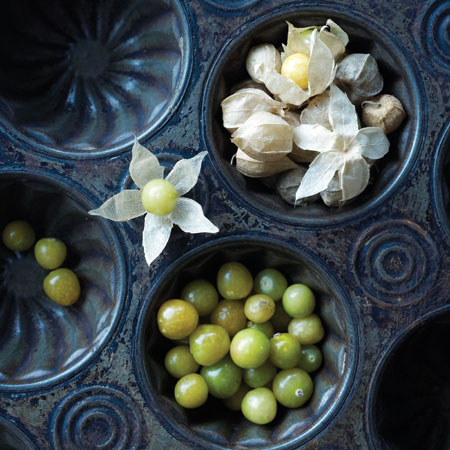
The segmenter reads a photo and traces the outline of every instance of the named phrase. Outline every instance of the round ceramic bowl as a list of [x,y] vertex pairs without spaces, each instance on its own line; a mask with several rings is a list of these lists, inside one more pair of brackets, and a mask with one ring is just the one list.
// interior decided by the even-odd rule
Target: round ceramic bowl
[[[355,374],[358,357],[358,325],[347,294],[331,273],[306,251],[293,250],[281,242],[263,238],[232,237],[219,239],[201,246],[179,259],[162,274],[145,303],[138,320],[136,339],[136,365],[141,389],[148,405],[168,431],[179,439],[196,448],[218,449],[233,448],[251,448],[284,449],[296,447],[306,442],[326,427],[338,413],[347,399]],[[268,425],[260,426],[247,421],[240,412],[230,412],[220,400],[210,397],[205,405],[195,410],[182,409],[175,401],[173,393],[176,380],[167,373],[164,367],[164,356],[173,344],[159,333],[155,318],[159,307],[166,300],[179,297],[183,286],[192,279],[203,277],[214,283],[219,266],[228,261],[239,261],[246,265],[254,276],[265,267],[276,267],[286,275],[290,283],[304,282],[314,290],[317,298],[316,310],[323,320],[326,333],[324,340],[320,343],[324,356],[324,363],[321,369],[313,375],[315,390],[312,399],[302,408],[289,410],[280,406],[275,420]]]
[[[276,11],[245,24],[220,51],[207,78],[203,103],[203,133],[217,171],[231,190],[235,192],[250,209],[266,217],[270,217],[280,221],[307,226],[329,226],[366,215],[395,191],[404,179],[418,154],[423,133],[423,97],[417,70],[398,38],[380,24],[339,9],[334,10],[317,7],[302,8],[289,6],[280,11]],[[302,207],[294,207],[286,202],[273,190],[267,187],[259,180],[246,177],[240,174],[230,162],[237,148],[230,140],[230,135],[223,126],[220,102],[229,95],[232,88],[238,82],[249,79],[245,66],[246,57],[251,47],[263,43],[271,43],[278,47],[287,40],[287,20],[296,26],[323,25],[329,17],[348,33],[351,42],[347,45],[347,53],[371,53],[376,60],[384,81],[383,93],[393,94],[400,99],[407,113],[407,118],[399,129],[389,135],[390,151],[383,159],[377,161],[376,169],[372,169],[372,178],[366,190],[350,203],[340,208],[326,206],[321,200]]]
[[20,0],[4,4],[0,22],[1,38],[11,43],[2,47],[0,54],[3,64],[0,73],[0,123],[7,133],[16,137],[32,151],[38,150],[67,157],[84,157],[107,156],[129,148],[135,135],[142,139],[154,133],[163,126],[175,111],[183,95],[191,70],[191,36],[188,19],[181,1],[154,1],[134,0],[127,2],[102,0],[95,2],[84,1],[67,3],[61,0],[53,0],[43,3],[32,0]]
[[450,362],[448,356],[448,344],[450,336],[450,309],[448,306],[437,310],[409,326],[394,342],[380,361],[371,384],[367,405],[368,413],[369,436],[375,449],[403,450],[428,449],[447,449],[450,445],[449,424],[450,410],[449,406],[450,394]]
[[89,204],[81,193],[53,178],[25,173],[0,173],[0,229],[12,220],[23,219],[32,225],[37,239],[44,237],[55,237],[64,241],[69,252],[62,266],[73,270],[80,280],[81,294],[77,302],[71,306],[62,306],[49,299],[44,293],[43,282],[49,271],[39,266],[35,259],[33,248],[25,252],[13,252],[0,243],[1,302],[0,307],[0,390],[25,391],[56,383],[78,371],[99,352],[111,336],[120,317],[125,295],[125,268],[118,241],[110,225],[87,215]]

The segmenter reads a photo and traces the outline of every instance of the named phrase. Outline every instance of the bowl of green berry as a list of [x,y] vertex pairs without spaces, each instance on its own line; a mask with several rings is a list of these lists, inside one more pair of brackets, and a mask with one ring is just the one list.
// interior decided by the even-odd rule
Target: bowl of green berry
[[331,273],[306,250],[293,250],[282,243],[263,238],[238,237],[222,238],[204,245],[186,254],[165,271],[153,289],[140,314],[136,337],[136,366],[142,391],[147,403],[168,430],[180,439],[205,448],[279,448],[284,445],[299,445],[309,440],[329,423],[345,402],[351,387],[357,363],[358,325],[352,311],[347,293]]
[[113,231],[108,225],[87,216],[88,203],[81,193],[53,178],[27,174],[3,173],[0,179],[0,227],[2,231],[2,241],[0,248],[1,297],[0,314],[0,339],[2,343],[0,351],[0,386],[6,390],[30,390],[58,382],[79,370],[99,352],[113,331],[121,312],[124,292],[124,266],[118,244]]

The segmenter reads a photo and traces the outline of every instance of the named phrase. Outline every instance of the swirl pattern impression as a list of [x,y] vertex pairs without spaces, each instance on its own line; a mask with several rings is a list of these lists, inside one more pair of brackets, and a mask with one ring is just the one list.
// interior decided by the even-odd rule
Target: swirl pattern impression
[[356,244],[352,260],[352,270],[365,293],[375,302],[391,306],[402,306],[419,301],[433,285],[436,277],[439,265],[439,260],[436,246],[428,234],[418,226],[406,220],[399,220],[386,223],[379,223],[372,226],[360,236]]
[[[96,219],[86,219],[85,213],[64,193],[53,191],[43,184],[37,184],[12,182],[0,190],[1,205],[0,215],[9,221],[18,217],[25,217],[34,227],[37,237],[52,236],[62,238],[68,247],[68,256],[64,266],[72,269],[78,276],[82,289],[81,297],[74,305],[67,307],[60,306],[46,297],[42,287],[47,272],[35,262],[32,249],[25,253],[15,254],[0,245],[0,299],[0,385],[10,389],[19,389],[52,382],[78,368],[96,353],[110,335],[118,319],[122,304],[124,276],[122,264],[114,244]],[[16,217],[7,217],[12,213]]]
[[51,150],[82,153],[116,151],[131,143],[133,135],[142,137],[161,125],[173,111],[182,93],[188,74],[188,26],[181,7],[175,2],[135,0],[124,2],[119,0],[94,2],[84,1],[79,2],[19,0],[5,4],[0,21],[3,36],[11,45],[1,46],[0,55],[4,64],[0,74],[0,120],[20,135]]
[[140,416],[138,410],[130,399],[120,391],[109,387],[94,386],[80,389],[75,393],[65,398],[57,408],[56,417],[53,421],[52,428],[55,449],[74,450],[78,449],[93,450],[98,448],[112,450],[134,450],[138,448],[141,441]]
[[430,59],[435,62],[436,67],[440,70],[444,70],[448,75],[450,72],[450,1],[446,0],[435,0],[430,3],[425,12],[419,28],[420,34],[420,41],[425,52]]

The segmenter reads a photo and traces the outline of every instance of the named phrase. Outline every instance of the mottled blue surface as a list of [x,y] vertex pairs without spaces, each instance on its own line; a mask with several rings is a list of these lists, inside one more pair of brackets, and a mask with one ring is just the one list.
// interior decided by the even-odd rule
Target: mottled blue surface
[[[7,1],[3,4],[0,19],[0,226],[16,215],[32,218],[38,233],[62,233],[89,288],[81,304],[66,310],[49,304],[35,287],[42,275],[26,255],[21,258],[0,248],[0,446],[16,449],[152,449],[267,448],[280,450],[301,448],[330,450],[448,448],[448,397],[449,385],[445,343],[449,336],[448,309],[450,286],[450,0],[354,0],[312,1],[197,0],[41,2],[29,0]],[[399,96],[407,112],[407,120],[391,138],[391,152],[372,170],[372,181],[364,195],[340,210],[316,205],[291,209],[258,183],[244,179],[228,164],[232,153],[228,133],[221,128],[219,104],[233,83],[243,76],[245,51],[256,41],[282,43],[288,18],[300,25],[331,17],[350,33],[350,51],[374,52],[385,80],[385,91]],[[162,372],[162,354],[165,344],[155,331],[154,313],[159,303],[178,289],[189,274],[207,271],[211,277],[219,256],[229,256],[233,254],[258,266],[264,263],[288,267],[292,278],[306,277],[320,294],[320,310],[326,323],[325,365],[317,375],[316,395],[304,410],[283,411],[273,424],[261,428],[223,410],[219,402],[211,402],[204,412],[181,411],[172,399],[171,380]],[[96,207],[120,189],[133,187],[128,171],[133,133],[169,168],[178,160],[208,150],[199,183],[189,195],[201,203],[207,216],[221,229],[217,235],[189,235],[174,229],[169,245],[149,269],[145,263],[141,242],[142,221],[114,224],[87,215],[87,210]],[[416,411],[423,420],[407,415]]]

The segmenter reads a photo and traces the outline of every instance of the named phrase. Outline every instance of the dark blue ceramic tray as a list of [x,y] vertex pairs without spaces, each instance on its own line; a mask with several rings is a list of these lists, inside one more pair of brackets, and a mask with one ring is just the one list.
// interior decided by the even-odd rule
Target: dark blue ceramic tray
[[[48,303],[41,289],[42,273],[27,254],[20,257],[0,248],[0,448],[5,449],[273,449],[449,449],[450,335],[450,38],[450,0],[363,0],[310,1],[202,0],[60,1],[9,0],[3,3],[0,19],[0,228],[18,216],[30,220],[38,233],[63,237],[70,249],[70,265],[76,269],[83,286],[83,298],[70,309]],[[350,52],[370,52],[376,57],[385,80],[385,91],[402,99],[408,118],[391,139],[391,152],[379,165],[371,186],[354,202],[338,210],[316,205],[293,209],[260,185],[240,177],[228,162],[232,152],[228,134],[222,129],[219,105],[233,83],[244,77],[244,58],[249,47],[258,42],[282,42],[286,32],[286,19],[299,25],[322,23],[331,17],[350,34]],[[171,396],[172,384],[161,367],[165,349],[155,328],[155,312],[160,303],[178,291],[187,278],[200,272],[211,277],[221,262],[228,257],[244,261],[256,270],[268,264],[283,268],[292,281],[305,280],[316,290],[327,333],[323,346],[326,363],[315,379],[316,393],[305,409],[281,412],[272,424],[260,427],[232,415],[212,400],[203,411],[186,412],[177,407]],[[132,185],[128,170],[134,134],[169,168],[179,159],[208,150],[200,180],[190,195],[202,204],[206,215],[221,229],[217,235],[187,235],[175,230],[167,248],[149,269],[145,262],[141,245],[142,222],[111,223],[86,214],[113,194]]]

